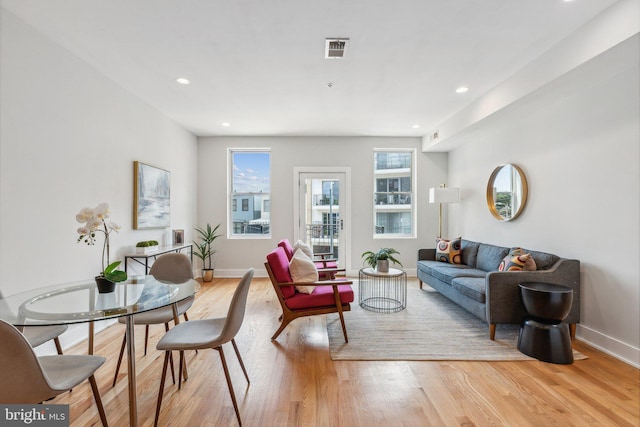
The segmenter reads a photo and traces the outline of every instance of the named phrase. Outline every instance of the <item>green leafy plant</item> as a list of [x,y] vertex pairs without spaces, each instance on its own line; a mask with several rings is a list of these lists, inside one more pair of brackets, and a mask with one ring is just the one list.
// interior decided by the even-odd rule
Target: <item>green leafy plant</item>
[[148,241],[141,241],[136,244],[136,247],[146,247],[157,246],[159,245],[158,241],[154,240],[150,240]]
[[382,248],[375,252],[371,251],[367,251],[362,254],[363,259],[365,264],[375,269],[378,261],[383,260],[387,260],[402,267],[402,263],[393,256],[400,253],[392,248]]
[[194,227],[199,236],[199,241],[194,241],[195,248],[194,255],[202,260],[203,264],[203,269],[212,269],[212,262],[211,258],[217,251],[213,249],[213,244],[214,240],[222,235],[216,233],[221,225],[219,224],[212,228],[210,224],[207,223],[206,227]]
[[102,271],[99,276],[104,278],[112,282],[121,282],[127,280],[127,273],[120,270],[116,270],[122,261],[116,261],[111,264],[109,260],[110,238],[110,233],[114,231],[118,232],[120,228],[118,225],[110,221],[106,221],[109,217],[110,211],[107,203],[102,203],[95,208],[83,208],[76,216],[76,220],[83,225],[77,229],[79,235],[77,242],[83,242],[91,246],[95,245],[97,236],[96,233],[103,233],[105,236],[102,253]]

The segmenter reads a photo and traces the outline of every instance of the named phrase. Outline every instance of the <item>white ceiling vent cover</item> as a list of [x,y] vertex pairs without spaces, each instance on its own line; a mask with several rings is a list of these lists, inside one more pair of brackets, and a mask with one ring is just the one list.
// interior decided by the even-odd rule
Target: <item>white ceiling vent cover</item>
[[347,44],[348,38],[327,38],[325,42],[325,58],[330,59],[343,58],[345,53]]

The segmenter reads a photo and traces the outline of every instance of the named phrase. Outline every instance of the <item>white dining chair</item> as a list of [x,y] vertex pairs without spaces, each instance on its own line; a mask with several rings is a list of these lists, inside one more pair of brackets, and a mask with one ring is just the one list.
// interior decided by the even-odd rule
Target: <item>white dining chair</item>
[[172,351],[180,351],[179,374],[179,382],[178,389],[180,389],[182,376],[182,369],[185,350],[212,349],[217,350],[220,356],[228,387],[239,424],[243,425],[241,419],[222,346],[226,343],[231,342],[247,382],[250,383],[248,375],[235,341],[235,337],[243,322],[248,292],[254,273],[254,269],[249,269],[241,279],[233,295],[226,317],[194,320],[176,325],[161,338],[157,345],[157,349],[165,351],[165,355],[154,425],[157,426],[161,407],[168,362]]
[[7,322],[0,320],[0,367],[0,385],[0,402],[4,404],[14,404],[41,403],[73,388],[85,380],[89,380],[103,426],[108,426],[106,417],[94,375],[95,371],[104,364],[105,358],[100,356],[86,355],[50,355],[37,357],[27,338],[17,329]]

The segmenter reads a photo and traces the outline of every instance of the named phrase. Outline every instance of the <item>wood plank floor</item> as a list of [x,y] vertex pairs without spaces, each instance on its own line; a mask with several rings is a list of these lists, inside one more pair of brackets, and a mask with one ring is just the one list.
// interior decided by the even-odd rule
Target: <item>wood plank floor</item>
[[[231,346],[224,347],[244,426],[300,426],[640,426],[640,371],[578,341],[573,345],[590,358],[570,365],[556,365],[536,361],[504,362],[398,362],[331,361],[324,316],[295,320],[274,343],[269,339],[278,326],[279,307],[268,279],[254,279],[250,291],[245,322],[236,340],[252,382],[247,385]],[[168,378],[160,420],[161,426],[236,426],[237,422],[228,392],[218,353],[212,350],[187,353],[190,378],[179,391]],[[116,386],[111,385],[124,327],[118,324],[96,334],[96,354],[107,356],[107,362],[96,374],[110,426],[128,426],[128,402],[126,363]],[[151,327],[149,353],[143,357],[143,327],[136,327],[138,406],[139,426],[152,426],[162,366],[162,353],[154,349],[165,328],[161,326]],[[224,316],[238,279],[215,279],[203,287],[189,313],[191,319]],[[71,405],[71,426],[101,425],[88,382],[50,402]],[[86,343],[65,351],[69,355],[86,353]],[[410,279],[409,286],[418,286],[416,281]]]

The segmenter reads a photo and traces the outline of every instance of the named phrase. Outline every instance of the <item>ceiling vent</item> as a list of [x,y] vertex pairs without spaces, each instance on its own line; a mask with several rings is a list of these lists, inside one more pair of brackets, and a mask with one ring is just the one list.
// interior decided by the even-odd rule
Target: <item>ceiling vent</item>
[[332,59],[343,58],[345,53],[348,38],[328,38],[325,42],[325,59]]

